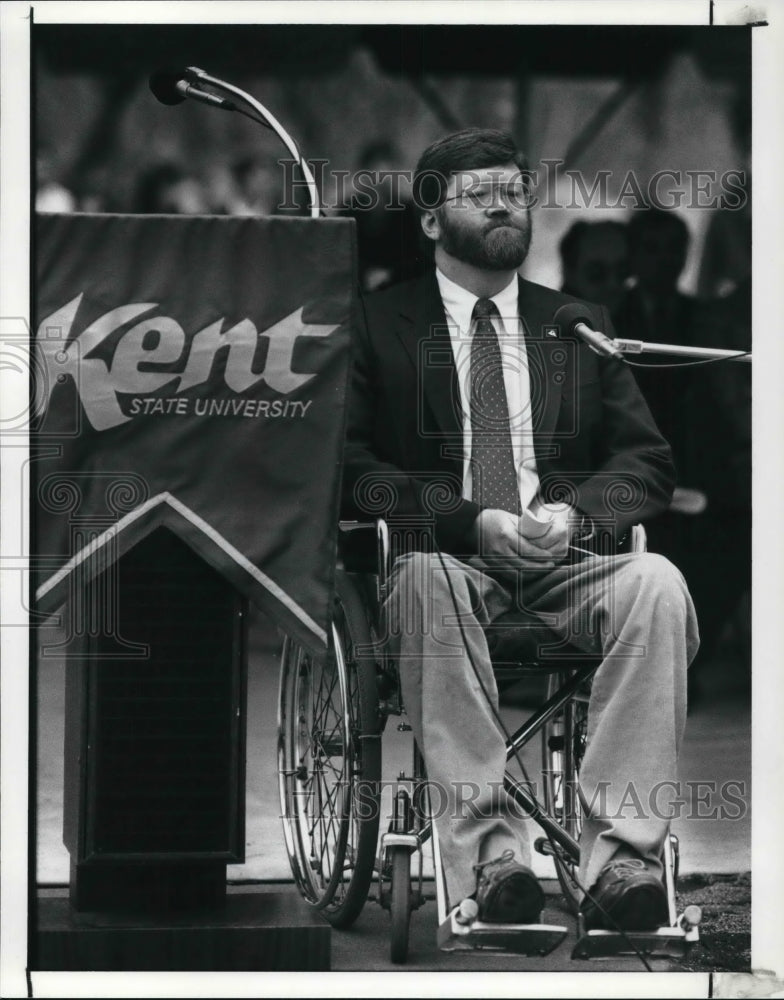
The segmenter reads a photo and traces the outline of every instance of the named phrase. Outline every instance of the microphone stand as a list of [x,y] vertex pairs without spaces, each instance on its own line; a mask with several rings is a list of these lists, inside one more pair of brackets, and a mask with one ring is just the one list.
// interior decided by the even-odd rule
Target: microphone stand
[[617,338],[611,341],[616,348],[624,353],[633,354],[647,353],[666,354],[710,360],[724,360],[746,362],[750,363],[752,359],[751,352],[742,352],[730,350],[648,342],[623,338]]
[[211,76],[197,67],[188,67],[185,72],[188,76],[192,75],[195,81],[208,84],[233,95],[251,107],[264,120],[252,119],[271,128],[278,136],[302,170],[309,192],[311,218],[318,218],[321,213],[320,199],[314,177],[294,141],[268,109],[246,92],[232,84]]

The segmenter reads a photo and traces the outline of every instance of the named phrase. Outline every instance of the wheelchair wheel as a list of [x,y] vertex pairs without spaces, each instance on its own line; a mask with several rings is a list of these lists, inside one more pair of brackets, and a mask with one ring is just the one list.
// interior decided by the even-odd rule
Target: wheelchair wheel
[[295,641],[286,639],[281,660],[278,730],[279,788],[286,846],[294,878],[303,897],[322,912],[334,927],[348,927],[357,918],[366,900],[373,873],[379,822],[380,743],[375,661],[365,614],[356,592],[344,574],[338,573],[329,654],[317,660]]
[[[542,729],[543,783],[546,809],[575,840],[579,840],[582,824],[582,805],[579,795],[579,773],[586,746],[589,689],[581,689]],[[567,856],[557,845],[553,857],[557,875],[567,905],[573,913],[578,914],[582,893],[578,884],[579,862]],[[554,673],[548,676],[547,697],[551,697],[569,678],[569,673]]]
[[392,963],[401,964],[406,962],[408,954],[409,932],[411,909],[411,854],[408,849],[400,847],[390,849],[389,856],[391,867],[390,912],[391,921],[390,936],[390,958]]

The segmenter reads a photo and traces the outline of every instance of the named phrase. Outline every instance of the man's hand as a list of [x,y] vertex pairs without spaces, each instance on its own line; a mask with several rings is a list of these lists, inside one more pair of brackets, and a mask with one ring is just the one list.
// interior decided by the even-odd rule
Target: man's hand
[[[562,505],[557,508],[548,510],[549,522],[545,532],[535,538],[536,544],[546,549],[555,561],[559,562],[566,558],[568,552],[568,548],[575,525],[574,511],[568,506]],[[522,520],[524,533],[526,519],[524,514]]]
[[528,538],[524,535],[522,518],[504,510],[496,509],[484,509],[478,516],[473,527],[474,536],[473,541],[480,556],[514,558],[539,568],[551,568],[559,561],[565,557],[566,547],[561,541],[559,528],[555,525],[549,526],[545,534],[535,539]]

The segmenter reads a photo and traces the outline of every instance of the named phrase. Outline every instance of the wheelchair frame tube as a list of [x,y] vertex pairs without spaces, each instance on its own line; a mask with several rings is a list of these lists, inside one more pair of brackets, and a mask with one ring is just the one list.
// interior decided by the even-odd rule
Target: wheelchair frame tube
[[579,863],[579,846],[577,841],[569,834],[553,819],[549,815],[541,804],[529,790],[517,782],[507,770],[504,776],[504,788],[507,792],[545,832],[547,836],[558,844],[574,863]]
[[566,702],[570,700],[579,689],[581,685],[595,673],[601,662],[596,662],[575,670],[573,675],[549,700],[514,733],[507,747],[507,760],[514,756],[531,738]]
[[[507,747],[507,760],[513,757],[541,728],[556,712],[574,696],[582,684],[592,676],[601,664],[597,662],[578,668],[569,680],[522,726],[513,735]],[[504,777],[504,787],[507,792],[545,832],[549,838],[557,843],[573,862],[579,863],[579,843],[559,825],[547,812],[531,790],[517,782],[510,772],[506,771]]]

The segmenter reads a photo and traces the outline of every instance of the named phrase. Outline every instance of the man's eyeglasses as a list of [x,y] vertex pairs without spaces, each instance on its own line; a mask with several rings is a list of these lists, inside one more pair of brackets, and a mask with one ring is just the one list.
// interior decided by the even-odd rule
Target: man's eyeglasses
[[474,187],[470,186],[458,194],[445,199],[444,202],[455,202],[472,207],[487,208],[495,206],[501,199],[506,206],[512,209],[521,209],[530,207],[534,199],[534,193],[533,184],[517,182],[509,185],[491,184],[484,184]]

